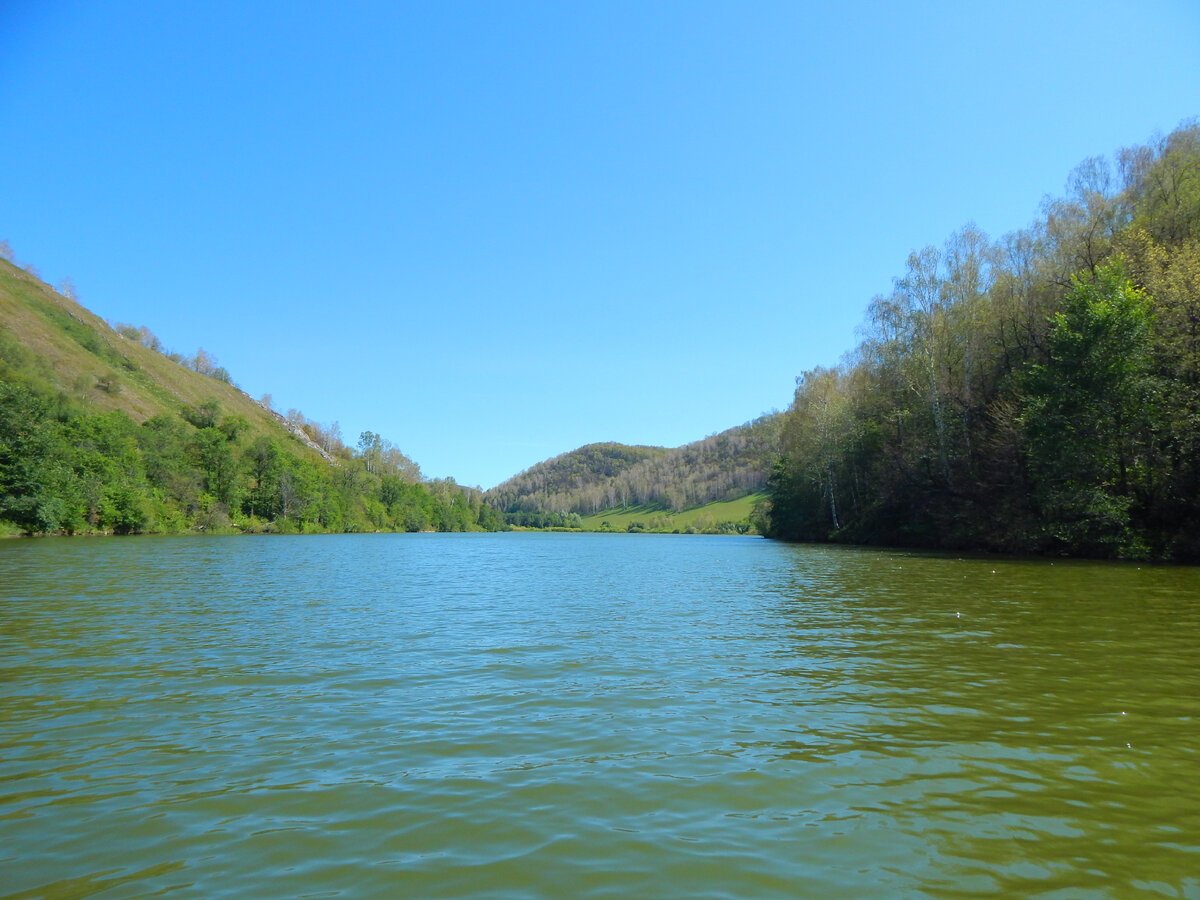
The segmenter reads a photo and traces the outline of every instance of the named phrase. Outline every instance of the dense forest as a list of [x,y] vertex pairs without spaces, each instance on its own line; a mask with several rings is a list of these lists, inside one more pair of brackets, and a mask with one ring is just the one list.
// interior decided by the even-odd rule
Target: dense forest
[[628,507],[652,507],[667,511],[676,511],[745,496],[762,489],[779,453],[781,414],[773,414],[674,449],[605,443],[588,445],[540,463],[488,491],[485,498],[514,524],[523,524],[533,516],[568,518]]
[[1200,557],[1200,127],[1193,122],[1162,138],[1118,153],[1114,162],[1091,158],[1071,173],[1065,197],[1046,200],[1032,226],[994,241],[969,224],[944,242],[912,253],[890,292],[871,300],[860,345],[837,366],[804,372],[783,424],[782,454],[772,473],[762,521],[768,535],[795,540],[860,542],[1018,552],[1196,560]]
[[202,350],[190,359],[166,352],[147,329],[110,328],[64,294],[52,291],[32,274],[0,258],[0,533],[116,533],[204,531],[281,532],[406,530],[462,531],[499,528],[503,523],[477,492],[448,481],[423,481],[417,465],[377,433],[364,432],[353,449],[342,444],[339,428],[309,421],[295,409],[284,416],[270,410],[268,398],[255,403],[232,385],[230,375]]

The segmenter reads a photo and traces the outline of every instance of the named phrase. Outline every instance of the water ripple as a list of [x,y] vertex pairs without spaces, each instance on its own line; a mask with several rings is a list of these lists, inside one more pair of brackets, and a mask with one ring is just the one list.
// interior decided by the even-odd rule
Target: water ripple
[[1166,896],[1200,898],[1200,653],[1200,573],[1195,569],[968,559],[841,548],[788,547],[750,538],[515,534],[0,542],[0,894],[7,897],[129,897],[160,893],[202,897],[794,897]]

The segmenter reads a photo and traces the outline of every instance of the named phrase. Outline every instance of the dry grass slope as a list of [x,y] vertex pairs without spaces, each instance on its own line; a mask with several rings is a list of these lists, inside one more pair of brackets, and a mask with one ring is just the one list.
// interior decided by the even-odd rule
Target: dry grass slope
[[139,423],[158,414],[179,412],[183,408],[216,399],[223,415],[242,415],[254,430],[281,436],[288,433],[278,418],[236,387],[196,372],[114,331],[107,323],[79,304],[62,295],[31,274],[0,259],[0,333],[7,332],[46,363],[45,372],[57,387],[79,398],[98,411],[122,410]]

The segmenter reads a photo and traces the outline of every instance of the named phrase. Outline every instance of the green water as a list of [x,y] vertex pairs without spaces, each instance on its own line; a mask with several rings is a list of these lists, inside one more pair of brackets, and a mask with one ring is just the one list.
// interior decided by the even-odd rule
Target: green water
[[885,551],[781,545],[750,537],[502,534],[0,541],[0,895],[8,897],[447,897],[826,898],[905,897],[1200,897],[1200,569],[938,557]]

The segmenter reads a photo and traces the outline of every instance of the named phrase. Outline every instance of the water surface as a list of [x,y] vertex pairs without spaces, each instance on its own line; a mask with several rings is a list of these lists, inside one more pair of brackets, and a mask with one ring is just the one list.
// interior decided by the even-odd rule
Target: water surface
[[756,538],[636,535],[502,534],[0,541],[0,895],[11,897],[619,897],[806,898],[1027,896],[1093,898],[1200,896],[1200,569],[945,557],[888,551],[781,545]]

